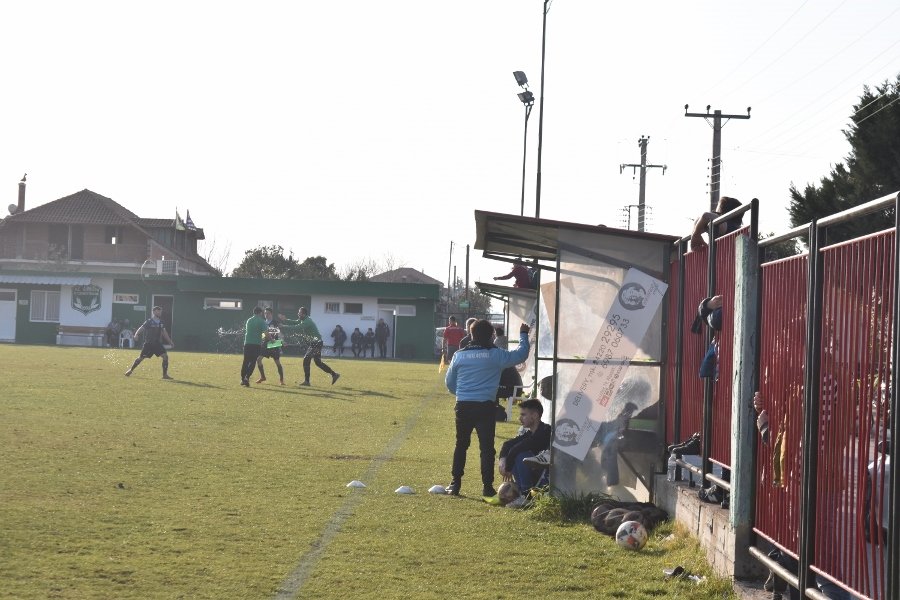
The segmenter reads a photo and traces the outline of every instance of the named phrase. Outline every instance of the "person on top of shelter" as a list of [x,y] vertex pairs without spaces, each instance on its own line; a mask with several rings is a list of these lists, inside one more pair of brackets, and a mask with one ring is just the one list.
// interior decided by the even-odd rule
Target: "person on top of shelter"
[[494,281],[515,278],[514,288],[534,289],[534,284],[531,270],[525,265],[521,258],[518,258],[513,261],[513,266],[510,272],[505,275],[494,277]]

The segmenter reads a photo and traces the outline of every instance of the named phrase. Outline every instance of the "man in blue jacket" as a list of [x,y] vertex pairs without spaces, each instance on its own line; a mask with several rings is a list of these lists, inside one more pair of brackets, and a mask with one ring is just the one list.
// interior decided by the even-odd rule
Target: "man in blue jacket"
[[496,393],[503,369],[524,362],[529,354],[528,334],[530,329],[526,323],[521,324],[519,346],[514,352],[493,347],[493,327],[489,321],[479,319],[471,326],[472,344],[454,354],[446,376],[447,389],[456,396],[456,440],[452,468],[452,481],[447,490],[448,494],[459,495],[469,445],[473,429],[477,432],[479,443],[483,496],[492,497],[497,494],[493,486],[495,450],[494,446]]

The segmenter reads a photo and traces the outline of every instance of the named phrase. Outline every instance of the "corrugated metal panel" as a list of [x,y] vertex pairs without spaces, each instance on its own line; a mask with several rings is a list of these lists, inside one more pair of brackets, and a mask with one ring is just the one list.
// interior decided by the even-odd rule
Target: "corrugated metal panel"
[[91,278],[82,276],[33,275],[0,274],[0,283],[9,284],[57,285],[87,285],[91,283]]

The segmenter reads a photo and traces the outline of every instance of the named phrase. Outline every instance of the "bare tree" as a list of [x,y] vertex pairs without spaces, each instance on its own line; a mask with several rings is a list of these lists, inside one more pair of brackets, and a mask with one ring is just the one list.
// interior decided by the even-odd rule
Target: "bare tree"
[[231,240],[219,245],[216,235],[210,240],[201,240],[198,250],[198,254],[222,276],[228,267],[232,245]]

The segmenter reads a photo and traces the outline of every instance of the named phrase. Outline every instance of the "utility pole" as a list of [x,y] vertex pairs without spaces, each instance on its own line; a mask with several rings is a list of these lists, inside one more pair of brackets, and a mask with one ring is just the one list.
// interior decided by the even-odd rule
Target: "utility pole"
[[544,0],[543,5],[541,64],[540,98],[539,113],[539,124],[537,158],[536,195],[535,218],[540,218],[542,174],[541,168],[542,162],[542,139],[544,107],[545,54],[546,54],[546,33],[547,15],[551,0]]
[[[638,143],[641,150],[641,160],[640,164],[620,164],[620,173],[621,175],[625,167],[629,167],[633,168],[635,173],[639,167],[640,169],[639,196],[638,211],[638,231],[642,232],[645,231],[645,203],[646,181],[646,170],[649,168],[661,168],[664,176],[667,165],[647,165],[647,147],[649,143],[649,138],[642,135]],[[629,219],[629,230],[630,228],[630,206],[628,207]]]
[[[720,192],[721,157],[721,129],[724,124],[722,118],[726,122],[731,119],[749,119],[750,115],[751,107],[747,107],[747,115],[723,115],[721,110],[716,110],[710,115],[711,105],[707,105],[705,114],[701,113],[687,113],[689,105],[685,103],[685,117],[699,117],[704,118],[713,129],[713,143],[710,188],[710,211],[714,212],[719,200]],[[710,118],[714,119],[712,123],[708,122]]]

